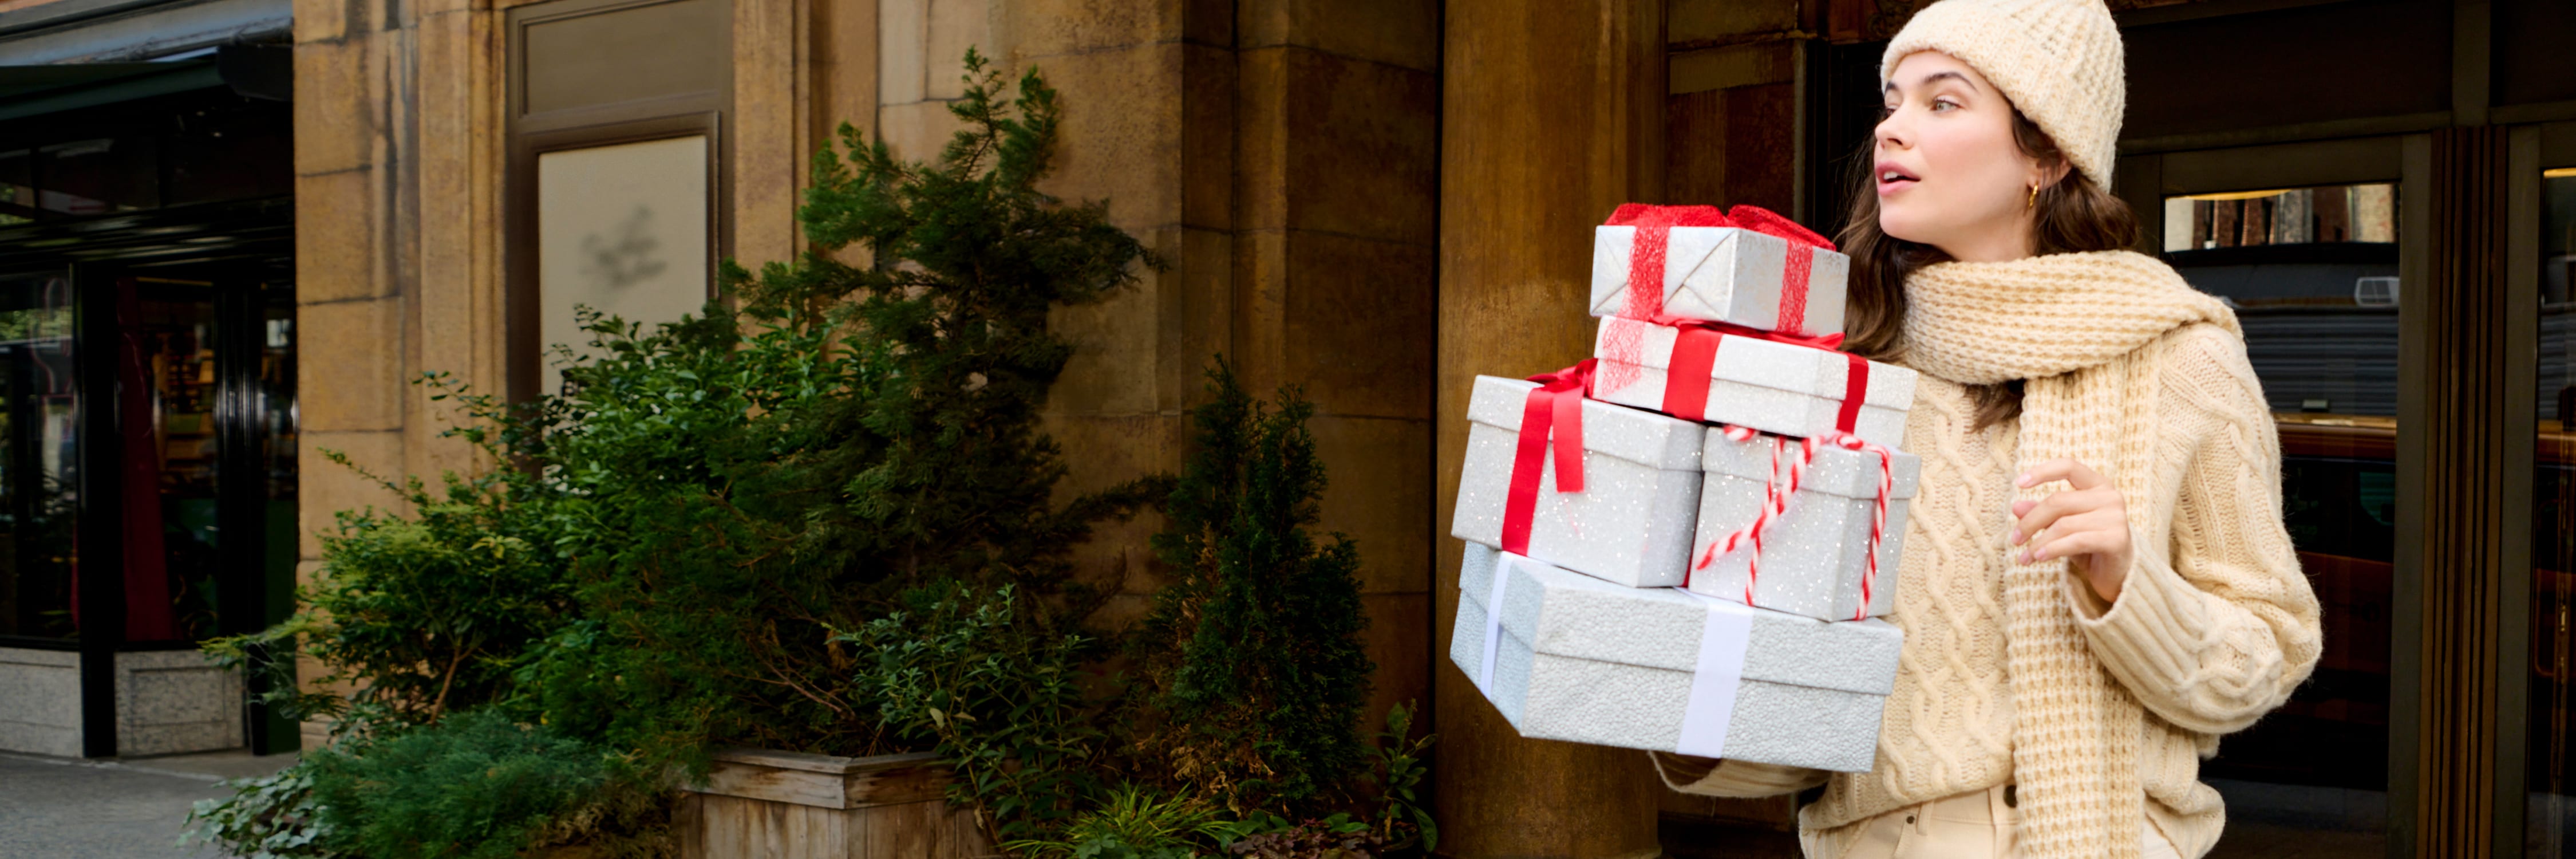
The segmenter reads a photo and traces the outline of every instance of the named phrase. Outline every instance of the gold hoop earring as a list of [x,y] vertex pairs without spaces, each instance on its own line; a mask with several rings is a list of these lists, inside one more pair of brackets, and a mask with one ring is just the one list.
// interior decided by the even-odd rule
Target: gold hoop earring
[[2034,185],[2030,187],[2030,193],[2025,209],[2035,208],[2036,196],[2039,190],[2038,186]]

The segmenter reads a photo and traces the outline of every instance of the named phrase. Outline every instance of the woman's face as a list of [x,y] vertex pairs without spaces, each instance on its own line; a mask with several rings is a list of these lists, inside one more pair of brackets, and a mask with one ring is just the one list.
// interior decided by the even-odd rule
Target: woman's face
[[2052,176],[2016,145],[2012,130],[2013,108],[2003,95],[1969,65],[1938,51],[1919,51],[1901,58],[1883,92],[1887,116],[1875,127],[1875,186],[1879,201],[1879,228],[1890,237],[1934,246],[1961,261],[2005,261],[2030,255],[2031,210],[2027,208],[2030,190]]

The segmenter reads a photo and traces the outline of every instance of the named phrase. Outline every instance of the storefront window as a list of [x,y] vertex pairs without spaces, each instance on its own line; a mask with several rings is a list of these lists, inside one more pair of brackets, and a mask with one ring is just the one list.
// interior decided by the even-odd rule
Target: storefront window
[[2576,766],[2576,743],[2571,743],[2571,685],[2576,683],[2576,652],[2571,652],[2571,614],[2576,612],[2576,431],[2576,313],[2576,295],[2570,295],[2576,272],[2576,165],[2543,172],[2539,267],[2539,352],[2533,524],[2532,669],[2528,719],[2529,851],[2535,858],[2576,856]]
[[58,639],[75,639],[78,630],[76,598],[77,418],[71,291],[68,279],[58,273],[0,279],[0,636]]
[[76,140],[50,145],[36,149],[40,174],[39,209],[72,216],[89,216],[156,208],[160,205],[159,164],[154,137],[134,135]]
[[137,642],[195,640],[216,634],[219,607],[218,446],[214,415],[217,385],[216,301],[205,283],[139,282],[119,298],[117,310],[123,350],[118,367],[122,437],[126,585],[129,609],[126,639]]
[[2395,186],[2373,183],[2179,196],[2165,199],[2164,257],[2194,285],[2233,306],[2244,328],[2248,352],[2274,413],[2282,444],[2284,515],[2300,561],[2323,605],[2325,651],[2313,675],[2282,708],[2242,733],[2225,737],[2203,774],[2226,798],[2229,825],[2213,856],[2380,855],[2385,850],[2391,598],[2396,512],[2395,458],[2399,280]]

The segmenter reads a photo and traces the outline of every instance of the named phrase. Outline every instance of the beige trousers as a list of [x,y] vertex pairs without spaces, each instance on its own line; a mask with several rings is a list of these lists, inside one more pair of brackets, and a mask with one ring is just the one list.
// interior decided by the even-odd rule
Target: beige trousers
[[[1825,832],[1800,831],[1802,849],[1807,859],[2011,859],[2016,856],[2017,809],[2006,802],[2006,787],[1998,786],[1987,790],[1968,792],[1888,812],[1854,824]],[[2176,849],[2149,819],[2141,819],[2143,859],[2180,859]]]

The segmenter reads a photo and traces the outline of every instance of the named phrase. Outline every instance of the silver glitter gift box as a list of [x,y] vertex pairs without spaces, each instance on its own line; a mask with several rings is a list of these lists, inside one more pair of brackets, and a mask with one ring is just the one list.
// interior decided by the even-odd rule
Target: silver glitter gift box
[[[1585,488],[1579,493],[1557,493],[1553,444],[1541,469],[1528,549],[1529,555],[1632,588],[1682,584],[1702,481],[1699,470],[1702,424],[1593,400],[1582,402]],[[1502,527],[1526,396],[1536,382],[1480,375],[1475,381],[1469,406],[1469,438],[1461,473],[1452,536],[1501,549]]]
[[[1726,337],[1717,348],[1712,363],[1704,420],[1744,426],[1769,433],[1802,437],[1828,434],[1836,428],[1851,370],[1846,354],[1746,337]],[[1594,356],[1600,360],[1594,382],[1594,397],[1647,410],[1662,408],[1678,328],[1608,316],[1598,323]],[[1901,445],[1918,375],[1915,370],[1869,361],[1865,395],[1852,432],[1868,442],[1894,447]]]
[[[1811,259],[1803,331],[1821,333],[1842,332],[1849,266],[1848,256],[1819,248],[1792,245],[1780,237],[1735,227],[1672,227],[1669,234],[1664,275],[1662,311],[1666,316],[1727,322],[1763,330],[1779,330],[1779,303],[1789,253],[1806,253]],[[1636,226],[1597,226],[1591,281],[1591,315],[1612,317],[1625,309]]]
[[1864,772],[1873,766],[1883,706],[1897,669],[1903,631],[1883,621],[1825,622],[1692,595],[1673,588],[1626,588],[1469,543],[1460,576],[1461,594],[1451,647],[1452,660],[1523,736],[1841,771]]
[[1703,452],[1705,483],[1700,500],[1693,561],[1709,558],[1709,566],[1693,570],[1687,587],[1693,591],[1738,602],[1746,601],[1749,582],[1752,606],[1825,620],[1850,620],[1865,603],[1867,617],[1885,616],[1895,610],[1896,579],[1909,506],[1918,486],[1920,461],[1910,454],[1892,450],[1888,461],[1891,483],[1883,536],[1877,548],[1878,571],[1862,596],[1881,462],[1877,453],[1821,443],[1794,494],[1762,535],[1759,575],[1752,570],[1753,550],[1740,544],[1734,552],[1712,553],[1712,545],[1755,521],[1768,502],[1778,450],[1778,473],[1784,475],[1801,448],[1800,440],[1757,434],[1738,442],[1718,427],[1707,430]]

